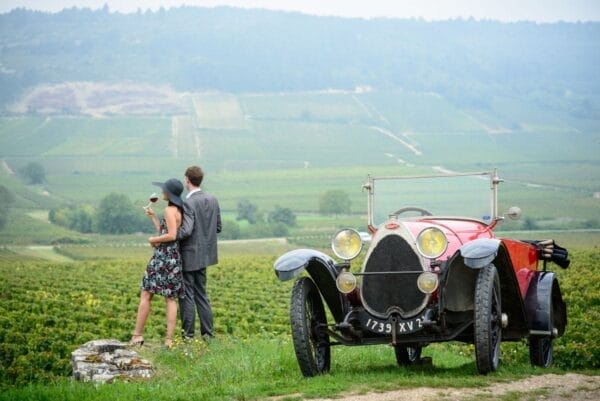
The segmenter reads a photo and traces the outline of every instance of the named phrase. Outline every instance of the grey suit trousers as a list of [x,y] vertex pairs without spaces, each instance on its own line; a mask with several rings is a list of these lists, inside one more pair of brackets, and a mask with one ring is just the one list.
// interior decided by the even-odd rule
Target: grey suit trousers
[[203,267],[202,269],[193,271],[183,271],[183,278],[185,290],[184,297],[180,298],[180,310],[184,336],[190,338],[194,337],[195,331],[195,314],[198,313],[200,322],[200,332],[202,336],[214,336],[213,325],[213,315],[206,289],[207,275],[206,277],[207,269]]

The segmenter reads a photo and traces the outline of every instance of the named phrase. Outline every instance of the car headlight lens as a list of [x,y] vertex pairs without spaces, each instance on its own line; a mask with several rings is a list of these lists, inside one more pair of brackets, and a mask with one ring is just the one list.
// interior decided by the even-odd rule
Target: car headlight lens
[[417,238],[417,250],[425,257],[431,259],[435,259],[442,255],[446,251],[448,244],[446,236],[439,228],[433,227],[429,227],[420,232]]
[[430,272],[423,272],[418,276],[417,283],[418,289],[422,292],[426,294],[431,294],[437,289],[439,282],[437,274]]
[[362,250],[363,243],[359,233],[353,229],[344,229],[337,232],[332,239],[332,249],[336,256],[345,260],[350,260],[356,258]]
[[357,280],[355,275],[348,271],[344,271],[337,277],[336,282],[336,286],[341,293],[347,294],[351,292],[356,288],[357,284]]

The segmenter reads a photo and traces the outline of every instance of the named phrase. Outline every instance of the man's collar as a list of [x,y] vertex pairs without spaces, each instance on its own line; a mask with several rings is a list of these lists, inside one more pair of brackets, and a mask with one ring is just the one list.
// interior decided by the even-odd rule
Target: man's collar
[[203,190],[200,188],[196,188],[188,192],[187,196],[186,194],[186,199],[189,199],[191,196],[192,195],[197,192],[201,192]]

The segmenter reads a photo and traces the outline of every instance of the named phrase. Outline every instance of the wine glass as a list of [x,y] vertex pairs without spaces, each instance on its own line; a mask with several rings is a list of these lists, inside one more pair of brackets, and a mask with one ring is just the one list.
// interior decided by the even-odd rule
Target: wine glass
[[148,205],[144,206],[144,209],[146,209],[150,208],[150,206],[158,201],[158,196],[156,193],[152,193],[149,198],[149,201]]

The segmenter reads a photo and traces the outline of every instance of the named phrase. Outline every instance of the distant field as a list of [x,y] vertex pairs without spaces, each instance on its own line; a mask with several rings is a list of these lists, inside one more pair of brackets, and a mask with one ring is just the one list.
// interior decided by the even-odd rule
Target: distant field
[[23,245],[36,244],[41,244],[46,245],[53,241],[68,237],[73,240],[82,239],[84,235],[40,220],[32,217],[20,211],[14,211],[10,213],[5,229],[0,230],[0,245],[11,244]]
[[[183,95],[177,101],[180,107],[175,115],[154,116],[115,114],[98,118],[83,115],[16,116],[0,118],[0,157],[7,165],[0,168],[0,184],[9,186],[18,197],[14,208],[26,210],[50,208],[66,202],[85,202],[95,204],[109,192],[124,192],[139,206],[155,188],[150,182],[173,177],[181,178],[186,167],[198,163],[206,169],[205,188],[218,196],[224,211],[233,215],[238,200],[249,199],[266,213],[278,205],[292,208],[296,213],[308,215],[317,212],[319,195],[330,189],[342,189],[350,195],[353,214],[365,215],[367,195],[360,190],[368,174],[383,175],[421,174],[444,170],[465,171],[489,170],[498,166],[504,180],[500,192],[501,210],[517,204],[524,210],[524,218],[535,219],[543,229],[600,227],[600,200],[592,197],[600,189],[600,120],[580,120],[570,114],[507,98],[494,98],[487,109],[473,110],[456,106],[436,94],[400,91],[324,92],[248,94],[203,93]],[[16,171],[31,160],[41,161],[47,171],[47,185],[35,187],[23,186],[5,167]],[[327,224],[302,220],[302,229],[319,231],[322,226],[336,227],[337,222],[330,218]],[[434,188],[428,188],[420,196],[445,198]],[[513,222],[508,228],[519,229]]]
[[244,129],[246,125],[243,111],[237,97],[231,94],[223,94],[215,93],[213,94],[193,95],[192,99],[197,127],[201,129]]

